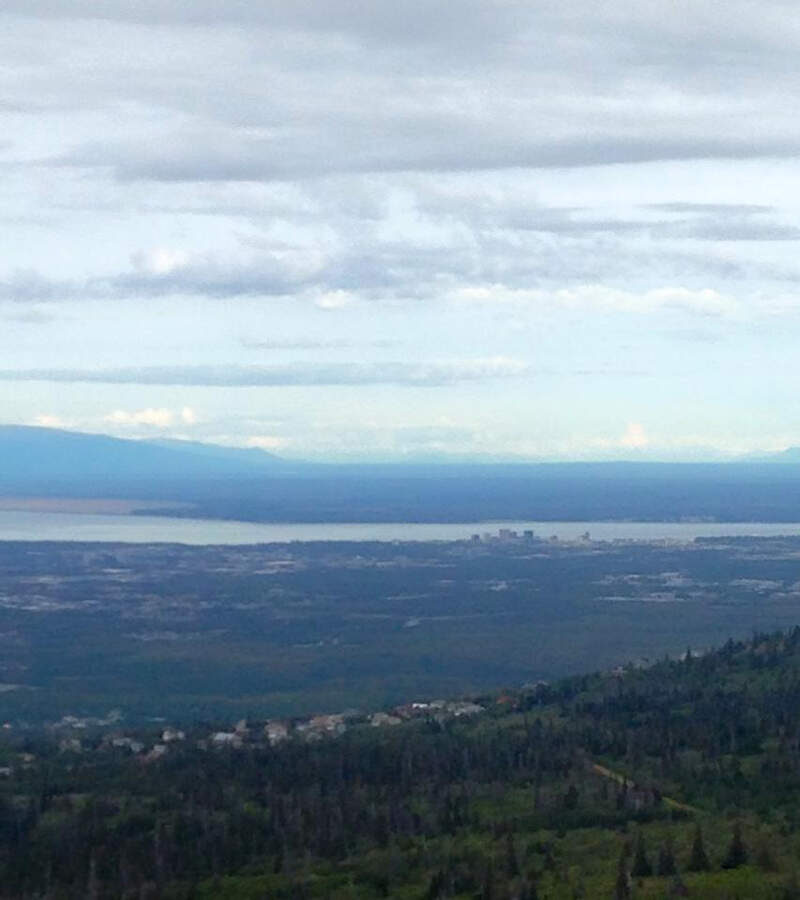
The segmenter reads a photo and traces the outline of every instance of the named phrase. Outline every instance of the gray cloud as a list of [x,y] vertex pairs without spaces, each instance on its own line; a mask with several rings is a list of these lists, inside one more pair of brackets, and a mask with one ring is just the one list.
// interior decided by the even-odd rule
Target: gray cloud
[[[551,289],[601,283],[626,290],[656,286],[709,287],[709,280],[735,282],[734,292],[756,279],[795,281],[799,271],[785,262],[729,254],[724,248],[691,249],[697,243],[793,241],[800,237],[800,229],[782,220],[771,207],[748,204],[659,204],[646,210],[662,218],[599,217],[591,207],[543,206],[530,191],[499,190],[490,177],[415,175],[397,181],[382,175],[375,184],[347,179],[277,194],[273,208],[269,193],[260,192],[244,210],[251,223],[235,245],[212,251],[157,248],[133,254],[132,265],[119,273],[75,279],[48,277],[44,272],[24,271],[0,280],[0,299],[29,303],[86,298],[101,300],[154,299],[176,296],[219,298],[294,298],[307,303],[345,300],[431,302],[470,286],[492,285],[510,290]],[[260,349],[335,349],[332,344],[291,340],[284,346],[279,339],[264,342]],[[407,211],[399,218],[379,199],[393,190]],[[290,229],[291,237],[272,231],[275,221]],[[224,194],[218,215],[227,214]],[[239,215],[238,194],[230,199]]]
[[777,210],[774,206],[755,204],[723,203],[703,203],[679,201],[674,202],[647,204],[642,208],[661,210],[666,212],[700,214],[705,215],[711,214],[720,215],[747,216],[755,214],[772,213]]
[[716,241],[777,241],[796,240],[800,238],[800,229],[793,224],[785,224],[774,217],[780,212],[773,206],[751,204],[734,204],[673,202],[650,205],[646,208],[676,214],[677,218],[653,223],[641,223],[655,236],[677,239]]
[[533,370],[527,363],[507,358],[478,359],[422,363],[398,362],[294,364],[267,366],[161,366],[108,369],[0,369],[0,381],[30,381],[177,386],[251,387],[264,386],[313,386],[398,385],[429,387],[443,386],[462,382],[530,375]]
[[354,0],[277,0],[261,3],[160,0],[125,2],[8,0],[2,9],[38,32],[16,50],[22,60],[40,49],[42,29],[70,30],[70,54],[56,52],[41,61],[15,89],[15,103],[84,108],[103,113],[123,101],[133,127],[103,129],[95,140],[75,137],[68,146],[40,155],[39,161],[111,171],[122,181],[198,182],[283,181],[337,173],[492,170],[589,166],[670,160],[793,157],[800,153],[800,127],[785,100],[800,83],[792,65],[800,46],[800,36],[781,2],[732,1],[725,19],[685,7],[679,16],[659,2],[609,4],[464,0],[457,11],[421,0],[365,3]]
[[27,309],[21,311],[4,313],[0,316],[3,320],[25,325],[42,325],[54,321],[56,317],[52,314],[35,308]]
[[748,219],[710,217],[704,220],[693,222],[663,223],[655,229],[662,235],[671,238],[716,241],[792,241],[800,239],[800,227],[772,222],[759,222]]
[[6,0],[3,11],[27,17],[66,19],[88,19],[127,22],[143,25],[214,26],[227,24],[257,26],[283,30],[360,35],[367,39],[392,42],[405,41],[426,43],[446,39],[456,42],[466,40],[478,42],[491,36],[506,37],[524,16],[524,7],[515,3],[500,3],[483,0],[461,0],[458,16],[452,16],[452,10],[431,4],[424,0],[404,0],[394,3],[365,3],[355,0],[269,0],[253,3],[248,0],[228,0],[223,4],[210,0],[120,0],[107,0],[101,5],[89,0]]
[[794,240],[800,237],[800,229],[793,225],[785,224],[775,218],[779,211],[770,206],[747,204],[707,204],[678,202],[646,205],[642,209],[676,214],[671,219],[594,217],[593,211],[578,207],[546,207],[536,203],[520,204],[518,200],[503,196],[471,198],[434,192],[431,196],[420,195],[420,207],[434,218],[457,217],[483,229],[493,228],[524,232],[537,232],[569,237],[598,235],[622,236],[639,234],[645,236],[681,240],[733,241],[773,241]]
[[290,267],[282,265],[268,254],[262,254],[258,259],[240,263],[221,263],[212,259],[200,259],[163,273],[142,271],[127,272],[107,279],[94,279],[86,285],[92,294],[129,297],[163,296],[169,294],[186,294],[213,297],[230,297],[248,295],[284,295],[297,293],[314,280],[311,272],[291,271]]
[[30,271],[23,271],[14,273],[5,279],[0,279],[0,300],[6,300],[14,302],[43,302],[56,300],[60,297],[73,295],[75,289],[73,285],[50,278],[38,272]]
[[[428,300],[469,285],[495,284],[513,289],[601,282],[619,287],[679,283],[692,288],[719,280],[795,277],[758,257],[691,250],[692,242],[794,242],[800,230],[765,204],[665,202],[647,207],[640,219],[623,210],[548,205],[536,199],[531,169],[575,168],[673,160],[748,160],[764,156],[792,159],[800,153],[800,126],[785,98],[800,81],[787,64],[800,48],[800,33],[784,3],[734,0],[724,20],[698,8],[683,8],[679,16],[656,0],[638,4],[499,0],[465,0],[458,12],[423,0],[365,3],[355,0],[271,0],[258,4],[204,0],[104,0],[11,0],[3,5],[8,59],[25,65],[25,78],[15,77],[12,63],[0,75],[0,85],[20,110],[35,109],[44,117],[18,176],[41,180],[38,189],[64,217],[70,209],[108,219],[150,217],[155,242],[189,232],[186,259],[173,266],[113,271],[124,250],[93,272],[89,261],[63,275],[29,272],[0,281],[0,298],[29,302],[64,298],[293,297],[312,300],[327,292],[347,291],[360,299]],[[51,124],[62,143],[42,140]],[[65,184],[71,185],[67,198],[49,196]]]
[[727,137],[624,135],[597,137],[542,139],[537,133],[506,135],[496,132],[491,120],[479,124],[457,116],[434,133],[422,124],[407,129],[405,136],[389,126],[383,133],[375,132],[375,122],[365,122],[346,137],[339,135],[317,136],[301,144],[288,140],[262,139],[231,135],[225,142],[216,141],[212,136],[179,138],[167,145],[86,145],[50,161],[53,165],[110,168],[121,181],[214,182],[286,181],[332,174],[412,172],[466,172],[478,170],[569,168],[681,160],[794,158],[800,155],[800,136]]

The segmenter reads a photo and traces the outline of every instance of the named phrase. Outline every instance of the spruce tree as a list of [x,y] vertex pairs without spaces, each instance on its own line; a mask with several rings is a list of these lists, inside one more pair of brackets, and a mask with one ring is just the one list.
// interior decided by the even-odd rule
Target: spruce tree
[[481,900],[494,900],[495,891],[494,888],[494,874],[492,862],[489,859],[485,871],[480,896]]
[[640,831],[638,835],[633,864],[631,872],[632,876],[639,878],[652,876],[653,872],[652,866],[646,852],[646,848],[643,833]]
[[759,867],[764,871],[775,871],[776,867],[775,859],[771,849],[769,837],[766,835],[762,835],[756,852],[755,861]]
[[510,830],[506,839],[506,874],[509,879],[515,878],[519,873],[519,869],[517,859],[517,854],[513,834]]
[[657,874],[662,877],[674,876],[677,872],[677,868],[671,841],[672,840],[669,839],[660,847],[659,852],[657,866]]
[[738,822],[734,828],[732,839],[725,858],[722,864],[722,868],[727,869],[733,869],[745,864],[747,860],[748,853],[742,839],[740,826]]
[[780,896],[780,900],[800,900],[800,882],[797,877],[797,873],[793,872],[784,884],[782,893]]
[[615,886],[614,900],[627,900],[631,897],[630,884],[630,878],[627,865],[629,852],[628,845],[624,846],[619,858],[617,876]]
[[699,823],[697,824],[695,830],[690,858],[687,867],[688,871],[695,872],[707,871],[710,867],[710,863],[704,845],[702,833]]

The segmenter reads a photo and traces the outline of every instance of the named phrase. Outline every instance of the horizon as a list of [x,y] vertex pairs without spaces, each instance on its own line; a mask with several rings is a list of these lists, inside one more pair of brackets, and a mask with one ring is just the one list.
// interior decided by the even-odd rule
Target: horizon
[[540,457],[440,454],[393,456],[361,456],[354,454],[348,456],[328,457],[271,450],[246,444],[218,443],[182,436],[172,437],[157,435],[122,436],[108,431],[95,431],[66,429],[48,425],[25,425],[17,423],[5,422],[0,424],[0,439],[3,429],[31,430],[42,433],[67,434],[103,438],[165,446],[196,445],[220,450],[243,451],[281,461],[319,465],[430,465],[434,466],[463,465],[555,465],[582,464],[672,464],[679,465],[755,463],[777,461],[797,451],[800,455],[800,447],[788,446],[772,452],[768,451],[723,455],[710,450],[706,455],[666,457],[642,449],[631,455],[616,454],[605,456]]

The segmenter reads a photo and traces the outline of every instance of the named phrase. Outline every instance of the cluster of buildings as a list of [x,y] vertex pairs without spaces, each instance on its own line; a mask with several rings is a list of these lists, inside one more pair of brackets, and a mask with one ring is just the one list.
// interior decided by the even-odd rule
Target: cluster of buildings
[[353,709],[342,713],[319,715],[300,720],[269,720],[260,728],[252,728],[242,719],[232,731],[215,732],[206,739],[202,739],[198,744],[204,749],[227,746],[235,748],[264,739],[272,747],[292,737],[309,742],[317,741],[327,737],[337,737],[345,733],[352,726],[388,727],[397,725],[414,718],[432,718],[442,721],[447,719],[480,714],[485,708],[471,701],[456,701],[434,700],[422,702],[413,702],[396,707],[390,711],[381,711],[366,715]]
[[483,534],[477,533],[471,535],[471,542],[476,543],[508,542],[521,541],[534,541],[536,537],[533,529],[526,529],[521,532],[508,528],[500,528],[497,533],[485,532]]
[[[389,710],[365,714],[355,710],[332,714],[319,715],[304,719],[274,719],[254,725],[242,718],[231,730],[213,731],[201,737],[191,736],[198,748],[204,750],[264,745],[275,746],[290,739],[312,742],[340,736],[352,727],[392,727],[413,719],[428,718],[441,721],[484,713],[485,707],[471,701],[430,700],[407,703]],[[156,739],[142,733],[126,734],[121,727],[121,713],[116,711],[103,718],[66,716],[50,727],[62,734],[58,742],[59,750],[65,753],[82,753],[94,750],[126,751],[146,763],[156,761],[168,753],[171,745],[178,745],[187,741],[187,732],[172,726],[165,726]],[[0,765],[0,776],[13,776],[13,767]],[[93,726],[112,726],[99,737]]]

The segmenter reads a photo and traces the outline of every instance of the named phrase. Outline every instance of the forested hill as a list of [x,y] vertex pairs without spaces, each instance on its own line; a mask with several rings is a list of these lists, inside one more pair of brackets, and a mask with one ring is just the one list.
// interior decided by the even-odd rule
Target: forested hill
[[[0,896],[8,898],[326,898],[503,898],[766,898],[800,898],[797,876],[800,838],[800,630],[727,645],[711,654],[613,673],[596,674],[478,700],[487,710],[479,716],[441,720],[436,713],[401,724],[353,727],[340,737],[276,739],[276,733],[251,724],[238,741],[217,748],[205,739],[209,724],[182,738],[117,731],[83,735],[80,753],[74,739],[8,733],[3,739]],[[137,755],[135,739],[162,748]]]

